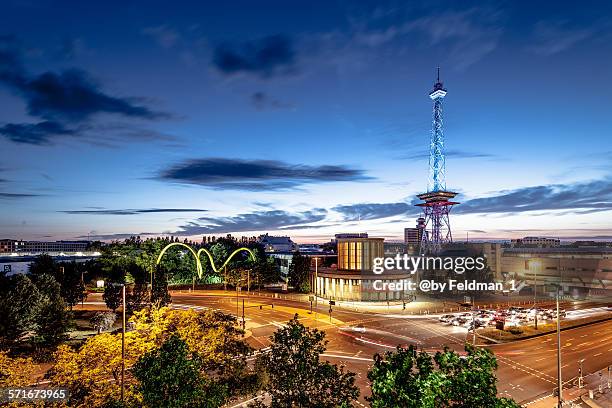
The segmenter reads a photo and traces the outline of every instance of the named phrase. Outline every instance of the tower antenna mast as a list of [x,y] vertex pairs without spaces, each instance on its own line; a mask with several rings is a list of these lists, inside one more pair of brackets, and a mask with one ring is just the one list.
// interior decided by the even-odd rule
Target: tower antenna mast
[[430,253],[437,254],[441,251],[443,244],[452,242],[452,236],[449,215],[451,208],[459,202],[451,201],[458,193],[447,191],[446,184],[446,172],[444,148],[443,115],[443,101],[447,93],[440,78],[440,68],[437,67],[437,78],[432,91],[428,94],[433,103],[433,113],[429,160],[429,175],[427,192],[416,196],[424,202],[416,205],[422,207],[425,220],[425,230],[422,236],[420,247],[420,254]]

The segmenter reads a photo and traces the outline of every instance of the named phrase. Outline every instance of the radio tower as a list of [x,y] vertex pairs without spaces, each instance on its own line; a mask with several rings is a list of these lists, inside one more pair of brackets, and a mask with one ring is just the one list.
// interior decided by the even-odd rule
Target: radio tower
[[417,196],[423,202],[416,205],[423,208],[425,223],[425,229],[422,235],[419,253],[424,254],[428,253],[439,254],[444,243],[452,242],[452,236],[449,215],[453,205],[460,203],[451,201],[457,194],[446,190],[443,122],[443,100],[447,93],[440,79],[440,69],[437,68],[437,80],[429,96],[433,101],[433,115],[430,147],[428,191]]

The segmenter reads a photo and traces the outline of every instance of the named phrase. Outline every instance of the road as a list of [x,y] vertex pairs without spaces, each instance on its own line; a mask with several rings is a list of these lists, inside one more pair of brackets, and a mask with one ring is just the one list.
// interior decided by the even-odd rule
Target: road
[[[330,320],[327,305],[321,305],[310,315],[310,304],[289,300],[242,296],[238,297],[220,292],[174,293],[172,294],[174,307],[215,308],[242,317],[242,300],[245,300],[245,318],[249,344],[257,349],[266,348],[270,343],[270,336],[297,313],[302,323],[325,331],[329,342],[324,357],[331,362],[343,364],[350,370],[357,373],[357,384],[361,389],[360,405],[367,406],[364,397],[369,394],[367,375],[374,354],[392,350],[398,345],[413,344],[424,350],[433,351],[448,347],[457,351],[463,351],[463,346],[468,336],[465,328],[441,325],[434,316],[391,314],[378,314],[334,309]],[[525,405],[542,397],[551,394],[556,385],[556,335],[548,335],[506,344],[486,346],[496,353],[498,360],[498,391],[500,395],[508,396]],[[562,331],[562,364],[564,383],[569,387],[577,381],[579,361],[584,358],[583,371],[585,375],[605,368],[612,363],[612,321]],[[576,310],[579,315],[581,307],[593,307],[592,303],[568,303],[563,306],[568,310]],[[364,329],[355,330],[357,324]]]

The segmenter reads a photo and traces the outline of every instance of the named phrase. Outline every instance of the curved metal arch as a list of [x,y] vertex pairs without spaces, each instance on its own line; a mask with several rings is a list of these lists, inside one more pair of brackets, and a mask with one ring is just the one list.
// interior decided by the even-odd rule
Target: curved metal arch
[[236,254],[242,251],[247,251],[254,262],[256,259],[254,252],[251,249],[244,247],[237,249],[231,253],[220,268],[216,268],[213,260],[212,255],[207,249],[203,248],[200,249],[196,252],[193,248],[186,244],[178,242],[174,242],[169,244],[163,248],[158,257],[156,263],[158,265],[166,251],[173,246],[181,246],[186,248],[193,254],[196,261],[196,267],[198,276],[201,280],[203,273],[203,268],[200,259],[200,255],[203,251],[207,255],[212,267],[215,272],[219,273],[231,260]]
[[157,266],[159,264],[163,256],[168,249],[173,246],[181,246],[187,248],[193,255],[195,259],[196,263],[196,268],[199,278],[202,278],[203,272],[202,266],[199,257],[198,253],[194,252],[196,251],[188,245],[178,242],[174,242],[176,243],[171,243],[164,247],[160,253],[157,259],[156,264]]
[[221,267],[217,269],[214,263],[212,255],[207,249],[203,248],[199,249],[197,253],[198,260],[201,253],[204,252],[207,256],[209,260],[214,271],[218,273],[225,267],[236,254],[242,251],[247,251],[254,262],[256,259],[254,252],[250,249],[245,247],[240,247],[242,248],[237,249],[230,254]]

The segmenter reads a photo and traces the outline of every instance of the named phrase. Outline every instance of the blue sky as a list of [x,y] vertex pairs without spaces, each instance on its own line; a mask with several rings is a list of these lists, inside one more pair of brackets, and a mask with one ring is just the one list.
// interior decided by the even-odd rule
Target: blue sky
[[438,65],[449,93],[444,103],[448,187],[460,193],[452,221],[455,237],[506,238],[529,235],[612,237],[612,118],[610,111],[612,36],[611,4],[603,1],[539,3],[524,6],[518,2],[262,2],[205,3],[129,2],[88,3],[14,0],[5,3],[0,20],[0,236],[28,239],[117,238],[134,234],[172,234],[196,238],[208,234],[256,235],[262,232],[289,234],[300,242],[327,241],[334,233],[363,231],[398,240],[405,226],[413,226],[417,214],[413,197],[427,189],[427,153],[431,123],[431,102],[428,97]]

